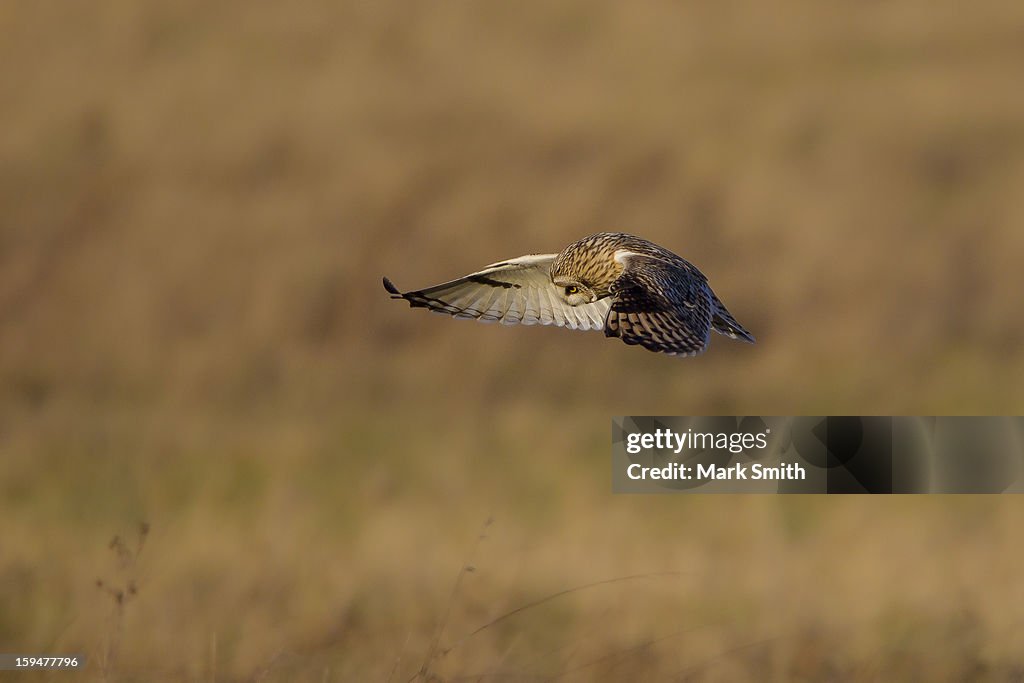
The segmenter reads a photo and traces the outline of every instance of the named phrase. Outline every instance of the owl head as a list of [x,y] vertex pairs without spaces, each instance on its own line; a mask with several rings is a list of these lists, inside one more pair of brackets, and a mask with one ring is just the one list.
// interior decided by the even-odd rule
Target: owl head
[[592,303],[598,300],[598,296],[594,289],[581,281],[568,277],[562,276],[553,278],[553,282],[563,300],[571,306],[575,306]]

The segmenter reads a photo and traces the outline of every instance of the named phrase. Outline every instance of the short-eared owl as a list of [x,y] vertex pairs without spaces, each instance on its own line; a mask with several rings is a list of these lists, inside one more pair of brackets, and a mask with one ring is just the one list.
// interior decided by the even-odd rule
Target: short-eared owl
[[666,249],[644,239],[621,233],[599,233],[574,242],[558,254],[529,255],[492,264],[480,271],[443,284],[416,291],[401,292],[385,277],[382,283],[393,298],[405,299],[414,307],[422,307],[451,316],[506,324],[553,325],[585,330],[603,329],[606,336],[620,338],[627,344],[638,344],[649,350],[683,356],[694,355],[706,349],[711,331],[752,343],[755,339],[736,321],[709,286],[707,279],[694,265]]

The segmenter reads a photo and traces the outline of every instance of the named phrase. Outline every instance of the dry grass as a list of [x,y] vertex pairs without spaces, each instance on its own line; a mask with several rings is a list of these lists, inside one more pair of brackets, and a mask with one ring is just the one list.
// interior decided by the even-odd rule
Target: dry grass
[[[1015,498],[861,498],[611,497],[607,462],[612,414],[1019,414],[1024,412],[1024,268],[1024,47],[1021,3],[993,0],[955,8],[920,2],[539,3],[168,3],[111,0],[95,4],[9,3],[0,15],[0,533],[0,644],[5,651],[102,652],[111,598],[93,583],[110,572],[109,536],[144,519],[154,527],[137,567],[139,594],[124,612],[113,680],[279,681],[406,680],[424,665],[446,682],[484,673],[506,680],[1019,680],[1024,676],[1022,594],[1019,524],[1024,502]],[[680,252],[702,267],[732,311],[760,340],[755,348],[718,338],[703,358],[677,362],[589,335],[455,323],[389,302],[379,276],[415,288],[521,252],[555,250],[579,236],[607,228],[631,230]],[[480,520],[497,519],[453,600],[449,594]],[[582,589],[514,614],[460,643],[463,636],[517,608],[576,587]],[[439,618],[450,609],[441,638],[431,649]],[[638,574],[649,579],[583,586]]]

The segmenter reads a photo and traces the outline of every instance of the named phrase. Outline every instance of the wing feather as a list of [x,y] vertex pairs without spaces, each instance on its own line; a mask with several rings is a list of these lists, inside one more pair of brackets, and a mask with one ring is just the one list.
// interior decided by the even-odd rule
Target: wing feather
[[539,287],[536,291],[537,292],[539,316],[539,324],[544,325],[551,325],[556,324],[548,291]]
[[540,321],[540,310],[539,293],[536,287],[531,285],[527,290],[527,294],[525,304],[525,313],[521,324],[528,325],[534,325]]
[[560,304],[557,300],[559,295],[550,288],[539,288],[541,298],[542,312],[542,324],[562,327],[566,325],[566,320]]
[[496,307],[498,298],[503,294],[503,290],[499,289],[494,289],[491,291],[486,291],[482,293],[480,300],[482,302],[479,310],[481,316],[477,319],[482,322],[489,323],[496,322],[500,317]]
[[523,308],[522,304],[525,303],[525,295],[518,293],[514,293],[508,292],[506,295],[508,299],[508,308],[505,315],[501,320],[502,324],[513,325],[521,323],[523,319]]

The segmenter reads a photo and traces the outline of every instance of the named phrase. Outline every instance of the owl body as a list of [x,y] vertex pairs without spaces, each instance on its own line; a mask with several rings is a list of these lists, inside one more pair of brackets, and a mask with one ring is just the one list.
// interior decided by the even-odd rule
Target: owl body
[[383,284],[392,297],[406,299],[411,305],[458,317],[512,324],[538,324],[564,326],[574,329],[603,329],[605,335],[671,355],[693,355],[706,349],[711,330],[752,344],[754,338],[736,321],[711,289],[705,276],[691,263],[657,244],[626,233],[597,233],[571,244],[557,254],[530,255],[496,263],[462,278],[423,290],[401,293],[386,277]]

